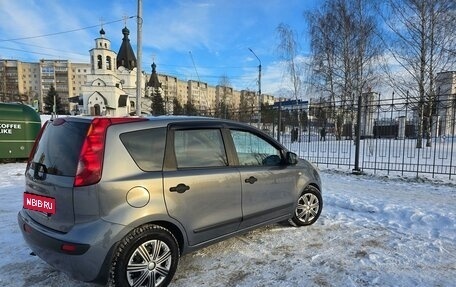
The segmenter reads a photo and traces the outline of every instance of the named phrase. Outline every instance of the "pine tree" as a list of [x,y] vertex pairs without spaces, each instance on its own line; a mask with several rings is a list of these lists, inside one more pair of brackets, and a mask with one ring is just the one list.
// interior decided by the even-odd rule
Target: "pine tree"
[[153,96],[152,97],[152,107],[151,105],[153,115],[157,116],[160,115],[165,115],[165,112],[164,101],[162,97],[159,92],[154,92]]
[[[55,110],[56,114],[66,114],[66,111],[61,101],[60,97],[55,89],[53,85],[52,84],[46,96],[44,99],[44,113],[46,114],[50,114],[54,112],[54,104],[56,105]],[[54,99],[55,97],[55,101],[54,103]]]
[[183,115],[184,113],[184,109],[176,97],[175,99],[174,97],[173,102],[173,114],[176,115]]
[[184,110],[185,108],[185,114],[190,116],[194,116],[197,115],[197,111],[196,108],[191,101],[188,101],[185,105]]

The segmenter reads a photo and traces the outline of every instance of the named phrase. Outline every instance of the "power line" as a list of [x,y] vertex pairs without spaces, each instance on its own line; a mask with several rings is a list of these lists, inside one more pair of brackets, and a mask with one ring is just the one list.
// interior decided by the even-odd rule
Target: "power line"
[[[244,69],[248,68],[257,69],[257,66],[204,66],[198,65],[198,67],[202,68],[221,69]],[[160,66],[174,67],[189,68],[193,68],[193,66],[180,65],[166,64],[160,63]]]
[[[49,50],[53,51],[60,52],[82,56],[87,56],[87,54],[85,52],[83,55],[83,53],[65,50],[58,49],[52,48],[36,45],[31,44],[27,44],[16,41],[11,41],[19,45],[24,45],[32,47],[41,48],[39,49]],[[19,51],[29,53],[40,54],[52,56],[56,56],[55,55],[43,53],[44,52],[33,52],[35,51],[21,49],[8,47],[2,46],[0,46],[0,49],[4,49],[8,50]],[[58,56],[61,57],[61,56],[62,55]]]
[[193,65],[194,68],[199,82],[201,82],[200,79],[196,66],[194,61],[193,56],[191,51],[189,51],[189,52]]
[[0,49],[3,49],[15,51],[24,52],[34,54],[42,55],[46,56],[50,56],[54,57],[55,55],[44,53],[38,52],[34,52],[21,49],[12,48],[6,47],[1,47],[0,45]]
[[[40,38],[64,34],[71,33],[84,30],[91,29],[95,27],[99,27],[100,25],[98,24],[86,27],[80,28],[64,31],[47,34],[25,37],[9,39],[0,39],[0,42],[8,42],[33,39]],[[112,21],[102,24],[110,24],[119,22],[124,21],[124,18]],[[127,17],[127,19],[136,18],[136,14],[135,16],[131,16]]]

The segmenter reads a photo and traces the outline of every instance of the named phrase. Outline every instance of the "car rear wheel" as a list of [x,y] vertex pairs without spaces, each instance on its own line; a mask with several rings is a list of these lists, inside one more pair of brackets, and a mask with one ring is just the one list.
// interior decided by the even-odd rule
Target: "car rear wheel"
[[171,232],[160,226],[149,224],[135,229],[124,238],[119,245],[113,259],[110,276],[110,286],[135,286],[140,287],[144,286],[161,287],[168,286],[177,268],[179,257],[179,249],[177,241]]
[[288,222],[294,226],[305,226],[310,225],[316,222],[319,217],[321,213],[323,203],[322,198],[320,192],[316,187],[312,186],[308,186],[303,192],[298,199],[297,205],[295,209],[293,217]]

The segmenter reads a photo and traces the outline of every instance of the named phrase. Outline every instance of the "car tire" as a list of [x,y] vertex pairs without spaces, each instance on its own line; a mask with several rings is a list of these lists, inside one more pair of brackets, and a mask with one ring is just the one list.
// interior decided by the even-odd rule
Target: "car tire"
[[177,268],[180,253],[177,241],[170,231],[160,226],[151,224],[148,224],[137,228],[130,232],[119,244],[114,255],[112,262],[109,281],[109,286],[121,287],[128,286],[148,286],[163,287],[168,285],[172,279]]
[[289,223],[294,226],[306,226],[311,225],[316,222],[320,215],[322,210],[323,204],[322,197],[320,191],[314,186],[308,186],[301,194],[298,199],[296,207],[294,211],[293,217],[289,219]]

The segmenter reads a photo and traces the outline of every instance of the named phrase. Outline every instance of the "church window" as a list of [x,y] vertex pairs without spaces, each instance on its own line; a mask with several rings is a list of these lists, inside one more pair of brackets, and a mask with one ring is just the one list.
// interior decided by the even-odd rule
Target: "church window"
[[97,63],[98,69],[102,69],[102,57],[103,56],[99,55],[97,57]]
[[112,57],[108,56],[106,58],[106,66],[108,70],[111,70],[111,58]]

